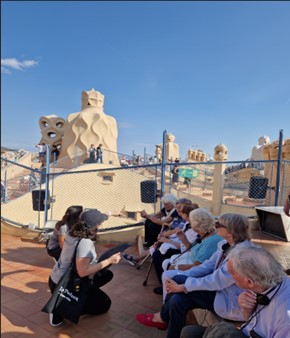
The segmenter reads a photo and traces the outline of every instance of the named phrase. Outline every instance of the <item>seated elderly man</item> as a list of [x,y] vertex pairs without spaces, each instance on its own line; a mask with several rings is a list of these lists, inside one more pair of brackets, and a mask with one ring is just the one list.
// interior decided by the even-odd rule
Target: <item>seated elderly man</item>
[[[228,269],[236,283],[239,287],[246,290],[239,295],[238,301],[246,322],[242,325],[240,329],[236,329],[237,335],[243,333],[243,337],[283,338],[289,337],[290,321],[290,280],[287,276],[282,267],[269,252],[261,248],[256,247],[240,248],[233,249],[229,256]],[[201,326],[186,326],[182,331],[181,338],[189,338],[210,337],[207,333],[208,329]],[[217,333],[220,328],[216,327]]]
[[162,228],[162,226],[165,222],[167,224],[172,222],[174,219],[179,217],[179,216],[175,208],[175,204],[177,199],[175,195],[171,194],[165,194],[161,200],[164,207],[160,211],[155,214],[149,215],[145,210],[141,212],[141,217],[146,218],[145,225],[145,240],[146,246],[150,247],[152,245],[157,241],[157,238]]

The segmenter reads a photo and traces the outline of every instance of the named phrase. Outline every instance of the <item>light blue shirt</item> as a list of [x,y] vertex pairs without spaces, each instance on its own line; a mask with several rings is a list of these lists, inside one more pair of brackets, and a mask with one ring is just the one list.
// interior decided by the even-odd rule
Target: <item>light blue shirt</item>
[[217,234],[214,234],[214,235],[204,238],[201,243],[193,246],[190,253],[191,261],[193,262],[197,261],[202,263],[203,262],[207,259],[212,256],[213,253],[217,250],[217,246],[218,242],[222,241],[224,239]]
[[279,285],[266,296],[270,299],[270,303],[266,306],[260,305],[257,306],[256,310],[250,318],[249,322],[242,330],[245,335],[250,336],[250,331],[253,329],[259,335],[264,338],[290,338],[290,278],[286,276],[282,283],[279,289]]
[[[188,276],[185,283],[186,289],[190,292],[199,290],[216,291],[216,294],[214,302],[214,311],[221,317],[229,320],[238,321],[244,321],[241,310],[238,303],[238,296],[243,290],[236,286],[235,282],[228,270],[228,254],[222,262],[220,262],[223,255],[222,245],[227,244],[225,240],[218,243],[218,249],[210,258],[201,264],[185,271],[177,270],[176,271],[172,270],[165,271],[162,276],[163,282],[167,277],[172,278],[175,274]],[[235,247],[245,247],[254,246],[251,241],[246,240],[235,245]]]

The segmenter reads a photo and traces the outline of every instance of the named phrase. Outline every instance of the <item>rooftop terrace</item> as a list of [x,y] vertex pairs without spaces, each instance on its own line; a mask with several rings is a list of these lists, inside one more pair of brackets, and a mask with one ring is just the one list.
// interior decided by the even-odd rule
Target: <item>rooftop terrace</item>
[[[54,263],[52,258],[47,255],[44,244],[35,243],[23,241],[18,237],[2,235],[1,256],[1,334],[2,338],[25,337],[34,336],[43,338],[48,337],[57,337],[61,338],[72,337],[86,337],[111,338],[166,337],[166,332],[143,326],[135,321],[135,314],[142,312],[154,312],[159,310],[162,296],[156,295],[152,292],[152,288],[159,285],[154,271],[151,271],[148,281],[147,286],[143,286],[149,264],[148,259],[139,271],[123,260],[111,268],[114,273],[114,279],[102,289],[108,293],[112,300],[112,307],[108,313],[98,316],[82,316],[78,325],[67,322],[58,327],[51,327],[48,321],[48,315],[40,311],[42,307],[50,297],[47,281]],[[253,235],[255,242],[261,244],[275,256],[285,269],[290,268],[290,243],[281,241],[256,230]],[[97,247],[100,253],[115,245],[112,243],[100,243]],[[137,252],[137,247],[134,246],[128,249],[129,253]]]

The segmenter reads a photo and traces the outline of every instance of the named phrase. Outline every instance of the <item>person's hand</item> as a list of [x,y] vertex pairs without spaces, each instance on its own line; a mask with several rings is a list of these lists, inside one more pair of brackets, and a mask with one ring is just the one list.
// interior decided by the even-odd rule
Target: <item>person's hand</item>
[[169,223],[162,223],[162,227],[166,227],[170,228],[171,226],[171,224]]
[[182,230],[178,230],[176,234],[179,238],[182,242],[183,241],[187,239],[183,231]]
[[108,258],[109,264],[118,264],[121,259],[121,254],[120,252],[116,254],[115,254]]
[[168,269],[166,270],[175,270],[175,265],[170,265]]
[[157,237],[158,242],[160,239],[165,237],[165,234],[163,233],[159,233]]
[[140,212],[141,217],[146,218],[147,218],[148,215],[146,211],[144,210]]
[[288,195],[287,197],[284,204],[284,209],[283,209],[285,214],[289,217],[290,217],[290,204],[288,200]]
[[165,285],[167,293],[179,293],[184,292],[184,288],[182,284],[178,284],[173,280],[169,278],[165,281]]
[[238,302],[240,306],[244,313],[245,318],[248,319],[255,309],[257,304],[256,298],[256,294],[250,291],[244,291],[246,292],[242,292],[238,297]]
[[159,240],[159,242],[164,243],[171,243],[171,240],[165,237],[161,237]]

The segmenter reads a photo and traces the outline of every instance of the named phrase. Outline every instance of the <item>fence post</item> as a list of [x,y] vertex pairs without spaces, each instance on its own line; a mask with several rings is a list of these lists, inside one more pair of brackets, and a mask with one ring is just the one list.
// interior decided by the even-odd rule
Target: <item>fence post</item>
[[277,164],[276,181],[275,199],[275,204],[273,205],[277,206],[278,204],[279,195],[280,189],[280,177],[281,173],[280,172],[281,168],[282,154],[282,150],[283,134],[283,130],[282,128],[279,132],[279,142],[278,155]]
[[47,216],[48,212],[49,194],[49,179],[50,161],[50,147],[47,143],[46,148],[46,166],[45,185],[46,183],[45,192],[45,198],[44,209],[45,207],[44,214],[44,226],[46,223],[48,218]]
[[162,156],[161,174],[161,183],[160,200],[160,209],[162,208],[162,204],[161,200],[164,194],[165,177],[165,173],[166,153],[166,138],[167,134],[166,129],[163,133],[163,139]]
[[4,191],[3,202],[6,203],[7,201],[7,196],[8,198],[7,193],[7,187],[8,189],[7,184],[7,170],[5,170],[4,181],[4,188],[5,186]]
[[75,149],[75,169],[78,165],[78,147],[76,144]]

